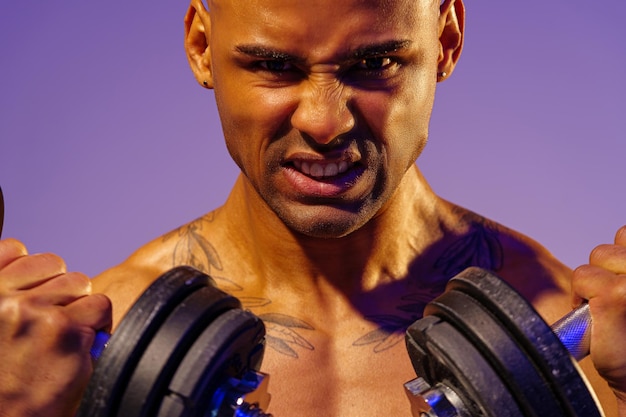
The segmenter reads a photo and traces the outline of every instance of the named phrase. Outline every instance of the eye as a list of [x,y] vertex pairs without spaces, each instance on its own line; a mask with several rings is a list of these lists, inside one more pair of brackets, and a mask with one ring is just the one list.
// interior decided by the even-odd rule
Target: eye
[[367,71],[381,71],[389,68],[396,63],[392,58],[383,56],[378,57],[363,58],[357,65],[357,69]]
[[271,72],[281,72],[292,71],[294,68],[292,64],[288,61],[280,60],[265,60],[263,61],[259,61],[257,65],[264,70]]

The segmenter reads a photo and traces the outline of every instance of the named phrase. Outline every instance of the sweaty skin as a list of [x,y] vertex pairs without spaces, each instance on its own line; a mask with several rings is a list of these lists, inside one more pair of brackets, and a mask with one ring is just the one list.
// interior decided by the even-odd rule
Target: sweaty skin
[[[271,374],[271,411],[276,416],[409,416],[411,412],[401,384],[415,377],[403,343],[405,328],[421,316],[424,305],[442,292],[448,279],[470,265],[494,270],[530,300],[549,323],[571,310],[570,281],[572,272],[531,239],[435,196],[414,163],[425,146],[436,83],[453,73],[463,42],[464,6],[460,0],[433,1],[399,0],[211,0],[207,9],[199,0],[192,0],[186,19],[185,44],[190,64],[199,85],[214,89],[228,150],[242,172],[223,206],[143,246],[125,262],[94,279],[94,290],[109,295],[114,305],[114,323],[118,323],[134,300],[155,278],[176,265],[191,265],[211,275],[222,289],[240,298],[245,306],[264,320],[268,333],[263,370]],[[615,397],[587,359],[582,364],[610,416],[615,415]]]

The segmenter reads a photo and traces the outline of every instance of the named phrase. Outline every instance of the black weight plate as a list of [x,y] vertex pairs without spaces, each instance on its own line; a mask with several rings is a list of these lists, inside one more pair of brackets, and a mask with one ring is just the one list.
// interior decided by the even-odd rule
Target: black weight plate
[[211,278],[191,267],[177,267],[160,276],[139,298],[129,310],[110,339],[107,347],[100,357],[84,394],[76,417],[111,417],[115,414],[129,378],[145,348],[162,323],[179,302],[191,293],[212,283]]
[[4,200],[2,190],[0,186],[0,237],[2,233],[2,232],[4,217]]
[[190,347],[203,330],[216,318],[228,310],[241,307],[239,300],[212,286],[208,286],[199,289],[180,302],[163,323],[145,349],[130,379],[121,401],[118,413],[118,417],[141,417],[154,416],[160,405],[162,399],[167,393],[167,386],[171,378]]
[[407,350],[417,375],[423,378],[432,386],[440,383],[452,389],[465,402],[467,414],[476,417],[520,417],[524,415],[518,407],[508,388],[499,376],[472,343],[451,324],[436,316],[429,316],[418,320],[409,327],[406,333]]
[[522,346],[527,355],[531,359],[559,400],[566,416],[600,417],[602,414],[597,403],[576,363],[558,338],[530,304],[507,283],[494,274],[479,268],[469,268],[452,279],[448,285],[449,289],[463,292],[473,297],[501,321],[517,341],[518,345]]
[[212,397],[217,387],[224,383],[227,378],[232,377],[240,379],[247,370],[259,370],[264,350],[264,342],[265,328],[261,320],[253,314],[247,311],[237,309],[227,311],[212,322],[195,342],[178,368],[169,386],[170,395],[164,399],[158,417],[178,416],[183,417],[217,416],[208,412]]
[[425,310],[424,315],[435,315],[449,322],[475,346],[483,355],[508,388],[515,399],[524,416],[530,417],[559,416],[562,412],[559,402],[547,385],[532,361],[517,344],[516,340],[497,319],[472,297],[464,293],[450,289],[430,303]]

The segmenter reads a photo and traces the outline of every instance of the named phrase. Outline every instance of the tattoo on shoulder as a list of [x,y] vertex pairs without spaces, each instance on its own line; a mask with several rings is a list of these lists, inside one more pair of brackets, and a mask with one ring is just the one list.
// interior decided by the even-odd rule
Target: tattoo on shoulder
[[204,227],[214,220],[214,212],[211,212],[163,236],[163,242],[173,239],[177,239],[174,245],[174,249],[172,253],[172,266],[184,265],[188,265],[208,274],[217,282],[219,287],[226,291],[232,291],[243,290],[238,284],[231,280],[220,275],[219,273],[223,268],[220,257],[216,249],[204,236],[202,232]]
[[396,308],[398,311],[390,314],[365,316],[368,320],[377,324],[377,328],[354,341],[353,346],[372,346],[373,352],[377,353],[385,351],[403,341],[405,332],[408,327],[423,316],[423,310],[428,303],[442,293],[448,280],[468,267],[476,266],[494,271],[501,269],[504,261],[504,252],[500,237],[501,226],[476,214],[461,208],[457,208],[457,212],[463,223],[467,225],[467,231],[454,239],[434,262],[434,268],[428,277],[410,278],[407,294],[401,297]]
[[450,278],[471,266],[476,266],[496,272],[502,268],[504,260],[504,252],[500,237],[500,226],[496,223],[474,213],[463,209],[458,208],[462,220],[468,227],[467,232],[459,236],[443,253],[435,263],[435,268],[442,271],[444,275]]
[[[214,220],[214,213],[212,212],[163,236],[163,241],[176,239],[172,256],[172,266],[189,265],[209,275],[213,278],[220,289],[237,297],[237,292],[245,290],[242,286],[222,274],[223,266],[218,252],[203,233],[203,228]],[[304,331],[315,331],[314,327],[308,323],[295,317],[277,313],[258,314],[266,326],[266,346],[284,355],[294,358],[299,358],[297,349],[314,350],[313,345],[300,333]],[[238,296],[244,308],[252,310],[271,304],[271,300],[260,297]]]
[[211,243],[202,234],[202,230],[207,224],[213,222],[213,213],[209,213],[163,236],[164,242],[174,238],[177,239],[174,245],[174,250],[172,254],[172,263],[174,266],[179,265],[188,265],[198,269],[209,274],[214,270],[222,271],[222,262],[217,252]]

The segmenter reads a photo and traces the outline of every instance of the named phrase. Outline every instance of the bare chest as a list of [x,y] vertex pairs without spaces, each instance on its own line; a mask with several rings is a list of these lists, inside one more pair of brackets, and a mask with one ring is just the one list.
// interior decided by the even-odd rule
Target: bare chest
[[300,416],[305,417],[385,417],[389,416],[410,417],[410,408],[403,389],[403,384],[416,376],[407,355],[403,340],[383,351],[377,352],[370,346],[355,346],[349,343],[341,344],[321,336],[310,339],[311,348],[298,351],[297,357],[289,356],[269,346],[266,352],[262,370],[270,374],[269,390],[272,396],[269,411],[276,417]]

